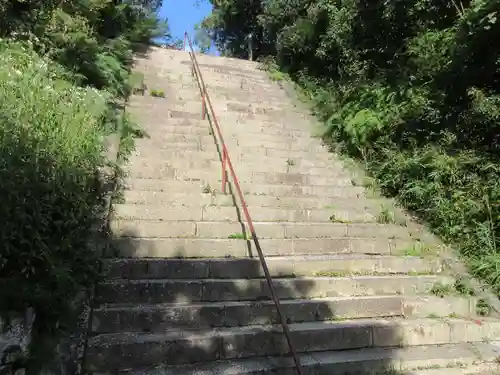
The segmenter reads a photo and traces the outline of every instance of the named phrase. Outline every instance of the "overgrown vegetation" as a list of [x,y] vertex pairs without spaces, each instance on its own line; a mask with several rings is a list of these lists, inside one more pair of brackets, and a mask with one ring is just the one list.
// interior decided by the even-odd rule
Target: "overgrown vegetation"
[[0,5],[0,183],[2,225],[0,229],[0,312],[3,318],[21,316],[29,306],[35,310],[34,335],[29,357],[25,364],[29,374],[34,374],[52,361],[59,338],[71,331],[79,306],[74,297],[91,288],[99,277],[98,270],[99,249],[94,240],[102,224],[102,210],[104,202],[104,186],[100,171],[108,163],[104,156],[104,137],[115,132],[122,135],[122,155],[133,146],[130,137],[138,132],[122,111],[122,105],[135,87],[130,76],[130,65],[133,52],[155,37],[168,34],[167,25],[156,18],[155,11],[160,5],[158,0],[142,1],[36,1],[3,1]]
[[422,217],[437,234],[460,251],[475,274],[488,282],[500,293],[500,256],[496,241],[500,232],[500,92],[500,46],[494,42],[500,35],[500,2],[493,0],[404,0],[373,1],[355,0],[281,0],[255,1],[233,0],[227,1],[211,0],[215,11],[202,22],[223,54],[247,58],[245,39],[250,32],[254,35],[253,55],[263,59],[270,56],[279,70],[288,74],[298,82],[315,105],[315,111],[325,122],[325,138],[342,146],[345,152],[360,159],[386,194],[396,197],[402,204]]

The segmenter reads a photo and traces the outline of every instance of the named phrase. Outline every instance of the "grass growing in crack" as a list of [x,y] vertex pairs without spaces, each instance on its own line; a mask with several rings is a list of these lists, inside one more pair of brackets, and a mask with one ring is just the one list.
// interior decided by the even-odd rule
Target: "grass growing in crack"
[[430,291],[430,293],[434,295],[442,298],[446,296],[451,295],[455,292],[453,285],[449,284],[445,284],[440,282],[436,282],[433,286]]
[[382,205],[381,210],[377,218],[377,222],[381,224],[394,224],[395,222],[395,215],[394,213],[389,207]]
[[491,312],[491,306],[487,301],[483,299],[479,299],[476,304],[476,314],[480,316],[489,316]]
[[161,98],[165,98],[165,92],[163,90],[153,89],[151,90],[150,91],[150,95],[153,97]]
[[469,286],[468,286],[467,282],[459,278],[454,281],[453,284],[438,282],[434,284],[430,291],[430,293],[434,295],[442,298],[445,296],[455,295],[456,296],[471,297],[475,296],[473,289]]
[[233,233],[228,236],[228,239],[234,239],[251,240],[252,238],[252,236],[251,235],[247,236],[247,234],[243,233]]
[[345,223],[343,224],[353,223],[350,220],[339,217],[334,214],[332,214],[329,218],[330,221],[334,223]]
[[210,184],[206,183],[202,188],[202,193],[205,194],[210,194],[215,195],[216,190],[212,188]]
[[294,160],[292,159],[287,159],[286,163],[287,163],[288,166],[294,166],[296,164]]
[[434,256],[438,255],[438,249],[434,246],[428,245],[420,242],[416,242],[411,245],[396,252],[400,254],[406,256],[423,257]]

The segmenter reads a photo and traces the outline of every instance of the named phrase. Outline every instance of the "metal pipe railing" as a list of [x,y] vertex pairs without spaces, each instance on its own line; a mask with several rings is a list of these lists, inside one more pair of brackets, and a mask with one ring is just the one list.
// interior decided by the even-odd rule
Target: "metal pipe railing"
[[257,236],[255,230],[238,178],[236,174],[230,157],[218,122],[199,67],[191,40],[187,32],[184,34],[184,51],[187,43],[190,49],[189,54],[192,61],[192,73],[196,78],[200,91],[202,103],[202,119],[204,119],[207,111],[207,105],[210,112],[210,119],[212,120],[216,130],[222,152],[221,158],[222,168],[222,192],[225,193],[228,180],[227,170],[229,170],[249,228],[251,236],[256,248],[258,255],[271,295],[271,297],[275,305],[283,331],[287,341],[288,346],[294,362],[297,374],[302,375],[302,368],[299,357],[292,342],[289,328],[283,313],[281,307],[270,272]]

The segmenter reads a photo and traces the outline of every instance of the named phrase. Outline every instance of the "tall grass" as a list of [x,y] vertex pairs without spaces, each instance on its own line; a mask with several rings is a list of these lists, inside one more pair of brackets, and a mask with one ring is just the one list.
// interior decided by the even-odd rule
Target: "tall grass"
[[[103,118],[107,110],[106,96],[94,89],[74,86],[63,69],[49,60],[39,56],[26,44],[0,41],[0,195],[2,199],[0,214],[2,221],[0,228],[0,310],[19,312],[32,306],[36,313],[35,336],[55,339],[59,330],[67,328],[75,309],[75,296],[96,281],[98,254],[93,240],[100,220],[100,210],[103,205],[103,190],[98,171],[105,163],[103,155]],[[45,347],[35,338],[34,344],[41,350]]]

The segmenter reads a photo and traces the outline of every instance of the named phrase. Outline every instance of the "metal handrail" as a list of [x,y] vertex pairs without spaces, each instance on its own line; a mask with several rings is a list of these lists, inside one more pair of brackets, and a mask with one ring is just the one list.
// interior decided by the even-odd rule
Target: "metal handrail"
[[297,374],[302,375],[302,368],[299,357],[291,340],[289,327],[283,314],[279,300],[261,247],[243,194],[223,137],[220,127],[218,122],[199,67],[191,40],[187,32],[185,32],[184,39],[184,51],[187,43],[190,50],[189,54],[192,61],[192,72],[196,77],[200,91],[202,103],[202,119],[205,119],[205,115],[207,111],[207,104],[210,111],[210,119],[213,120],[217,133],[222,151],[222,192],[226,193],[226,185],[228,181],[227,169],[229,169],[238,196],[240,200],[245,217],[260,260],[271,295],[271,297],[275,305],[286,340],[295,365]]

